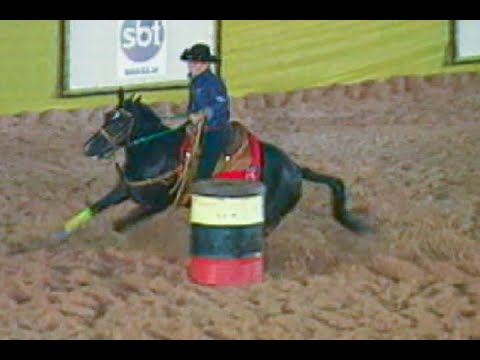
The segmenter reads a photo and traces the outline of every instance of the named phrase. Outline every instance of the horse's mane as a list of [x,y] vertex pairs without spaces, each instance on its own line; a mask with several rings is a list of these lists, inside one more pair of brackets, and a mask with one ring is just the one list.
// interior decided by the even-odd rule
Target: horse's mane
[[[161,131],[168,131],[172,129],[162,123],[161,117],[154,112],[151,107],[141,102],[141,97],[137,97],[135,100],[133,95],[131,98],[127,99],[123,102],[123,108],[131,113],[138,121],[140,128],[138,130],[141,135],[148,135],[149,133]],[[166,144],[170,144],[170,146],[181,141],[183,137],[182,131],[171,131],[168,136],[162,137],[162,139]]]
[[142,125],[146,125],[154,129],[158,129],[163,130],[168,128],[162,124],[162,119],[148,106],[140,101],[141,99],[140,97],[134,100],[132,96],[132,98],[125,100],[122,106],[133,115],[136,119],[141,121]]

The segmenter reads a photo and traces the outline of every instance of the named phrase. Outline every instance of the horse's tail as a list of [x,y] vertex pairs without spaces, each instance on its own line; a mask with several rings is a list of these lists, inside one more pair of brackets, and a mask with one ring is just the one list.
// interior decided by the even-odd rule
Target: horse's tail
[[344,182],[338,178],[317,173],[306,167],[301,167],[302,177],[304,179],[311,182],[327,185],[332,190],[332,201],[333,215],[336,220],[349,229],[356,232],[365,232],[370,230],[368,226],[351,214],[347,209],[347,201],[346,188]]

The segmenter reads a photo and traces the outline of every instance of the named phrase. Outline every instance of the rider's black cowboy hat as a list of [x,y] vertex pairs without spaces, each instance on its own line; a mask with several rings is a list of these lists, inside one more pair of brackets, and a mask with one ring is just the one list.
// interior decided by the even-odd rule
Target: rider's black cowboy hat
[[194,45],[190,48],[185,49],[181,56],[181,60],[186,61],[191,61],[212,62],[218,62],[221,60],[214,55],[211,54],[209,45],[199,43]]

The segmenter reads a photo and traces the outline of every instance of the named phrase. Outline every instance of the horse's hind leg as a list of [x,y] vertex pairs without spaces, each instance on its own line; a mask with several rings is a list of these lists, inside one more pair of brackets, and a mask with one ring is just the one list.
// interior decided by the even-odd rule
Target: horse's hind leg
[[114,231],[116,231],[120,233],[124,233],[129,230],[133,228],[133,227],[141,222],[146,220],[152,216],[164,210],[163,208],[151,207],[140,206],[135,209],[131,211],[128,215],[119,220],[115,222],[113,227]]

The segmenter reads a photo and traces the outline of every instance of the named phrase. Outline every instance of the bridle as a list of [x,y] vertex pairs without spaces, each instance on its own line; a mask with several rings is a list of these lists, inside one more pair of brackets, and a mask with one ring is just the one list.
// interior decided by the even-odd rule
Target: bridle
[[129,139],[133,130],[135,123],[135,118],[131,113],[126,110],[122,109],[118,109],[114,111],[121,113],[119,115],[125,116],[130,122],[127,131],[125,132],[122,131],[115,135],[111,135],[104,126],[98,131],[107,141],[111,145],[114,152],[118,149],[118,144],[123,141]]
[[[152,185],[160,183],[165,186],[169,186],[173,184],[180,173],[182,168],[182,164],[179,164],[175,169],[159,175],[153,178],[142,180],[132,181],[128,180],[121,166],[116,159],[116,151],[119,149],[118,144],[125,140],[127,140],[126,148],[130,148],[140,144],[148,142],[154,139],[168,134],[177,131],[182,127],[188,125],[186,123],[177,128],[163,131],[157,133],[142,137],[133,141],[130,141],[131,135],[136,122],[134,115],[130,112],[124,109],[117,109],[121,116],[128,119],[130,123],[126,132],[121,132],[115,135],[110,134],[103,126],[98,132],[108,141],[112,148],[115,167],[123,183],[130,187],[140,187]],[[178,187],[175,185],[174,189]]]

